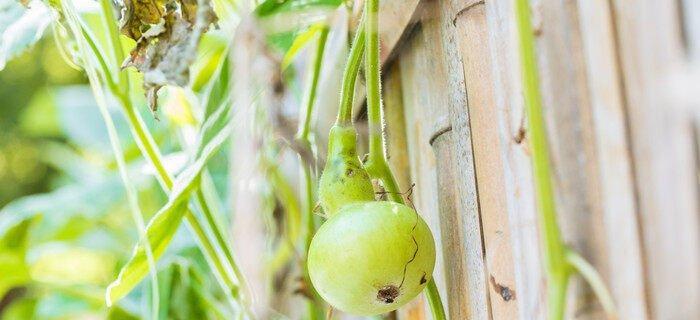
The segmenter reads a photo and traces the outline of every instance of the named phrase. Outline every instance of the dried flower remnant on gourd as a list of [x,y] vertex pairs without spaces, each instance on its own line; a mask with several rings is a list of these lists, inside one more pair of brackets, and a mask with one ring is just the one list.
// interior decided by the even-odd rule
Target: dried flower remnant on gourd
[[201,38],[212,23],[216,23],[217,19],[209,0],[171,0],[167,1],[151,0],[125,0],[120,22],[120,29],[122,33],[137,42],[136,47],[131,51],[130,56],[122,63],[122,68],[133,66],[144,75],[144,88],[149,106],[154,113],[157,109],[157,92],[162,86],[170,84],[180,86],[186,86],[189,82],[189,67],[195,59],[198,45]]

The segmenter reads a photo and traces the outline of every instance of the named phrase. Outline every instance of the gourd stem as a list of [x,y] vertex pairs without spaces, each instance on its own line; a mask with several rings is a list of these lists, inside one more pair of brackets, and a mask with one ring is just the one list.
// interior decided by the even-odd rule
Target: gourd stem
[[[385,153],[385,143],[383,130],[385,119],[383,115],[381,96],[381,82],[380,67],[378,21],[379,0],[365,0],[365,28],[367,49],[365,63],[367,90],[367,107],[369,134],[369,156],[365,167],[371,177],[379,179],[391,200],[400,203],[405,203],[391,169],[388,164]],[[446,320],[444,308],[434,280],[430,279],[425,289],[426,295],[434,320]]]
[[382,126],[383,116],[382,112],[380,62],[379,53],[378,14],[378,0],[367,0],[365,3],[366,44],[367,48],[365,63],[366,80],[367,88],[367,106],[369,137],[370,161],[382,162],[385,158],[383,142]]
[[428,301],[433,319],[447,319],[444,309],[442,305],[442,301],[438,290],[434,280],[432,278],[426,286],[425,291],[426,296]]
[[360,67],[362,61],[362,57],[365,49],[365,18],[363,14],[358,29],[352,42],[346,66],[344,70],[341,92],[341,100],[336,124],[343,126],[348,126],[352,125],[352,111],[356,80]]

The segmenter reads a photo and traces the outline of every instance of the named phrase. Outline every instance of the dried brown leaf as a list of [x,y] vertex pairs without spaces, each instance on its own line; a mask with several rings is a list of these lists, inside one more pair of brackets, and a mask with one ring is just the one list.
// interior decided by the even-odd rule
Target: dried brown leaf
[[189,82],[190,75],[189,68],[196,56],[197,47],[202,36],[217,19],[209,0],[171,0],[167,2],[156,0],[126,0],[122,11],[121,28],[122,33],[137,41],[136,47],[131,51],[130,55],[123,64],[122,68],[133,66],[144,75],[144,87],[149,106],[154,113],[157,108],[157,92],[162,86],[169,85],[186,86]]

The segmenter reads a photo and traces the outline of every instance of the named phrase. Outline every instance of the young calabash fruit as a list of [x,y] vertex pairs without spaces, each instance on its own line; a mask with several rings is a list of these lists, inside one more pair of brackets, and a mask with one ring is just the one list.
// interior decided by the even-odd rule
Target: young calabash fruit
[[373,186],[370,178],[360,161],[356,151],[356,130],[351,126],[340,126],[336,125],[331,128],[329,135],[329,144],[327,161],[319,182],[319,201],[324,211],[329,217],[335,214],[340,208],[349,203],[371,201],[375,199]]
[[387,201],[373,201],[347,205],[323,224],[315,235],[310,246],[308,258],[308,270],[313,285],[320,295],[332,306],[347,313],[358,315],[375,315],[395,310],[410,301],[420,293],[431,278],[435,262],[435,247],[433,237],[426,223],[413,209],[398,203]]

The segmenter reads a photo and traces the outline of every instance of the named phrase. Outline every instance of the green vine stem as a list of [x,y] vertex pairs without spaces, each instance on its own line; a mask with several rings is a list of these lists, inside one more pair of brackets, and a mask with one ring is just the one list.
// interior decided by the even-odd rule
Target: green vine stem
[[[234,259],[231,249],[213,215],[201,189],[197,189],[196,201],[205,217],[205,226],[200,222],[190,209],[187,213],[186,218],[200,245],[217,272],[217,277],[229,288],[223,288],[227,295],[240,300],[239,286],[247,291],[247,287],[243,276]],[[146,128],[144,123],[136,111],[129,94],[129,78],[127,72],[121,71],[118,86],[110,86],[112,92],[118,99],[127,118],[131,130],[142,153],[156,170],[158,180],[164,191],[169,192],[173,185],[173,178],[164,167],[161,154],[152,137]],[[124,52],[120,41],[112,6],[109,0],[100,0],[101,7],[106,21],[106,27],[109,33],[110,44],[114,50],[114,65],[118,67],[120,61],[124,60]],[[247,293],[243,298],[243,312],[251,316],[248,306]],[[109,70],[105,70],[105,77],[109,77]],[[224,262],[220,257],[223,253]],[[95,55],[102,55],[96,51]]]
[[[387,161],[385,152],[384,125],[384,119],[381,96],[381,77],[380,70],[378,17],[379,5],[379,0],[365,0],[365,22],[366,44],[367,49],[365,63],[367,90],[367,100],[369,136],[369,156],[365,166],[370,176],[379,179],[391,200],[400,203],[405,203],[393,173]],[[434,319],[439,320],[447,319],[444,308],[435,282],[431,279],[424,290]]]
[[528,0],[515,0],[515,7],[521,64],[523,91],[528,122],[529,137],[534,179],[536,203],[539,210],[540,229],[543,235],[545,263],[548,287],[547,296],[549,314],[548,318],[554,320],[563,319],[565,311],[566,291],[571,273],[575,271],[580,272],[592,287],[609,315],[613,318],[615,312],[611,297],[597,272],[584,259],[567,248],[563,242],[558,226],[549,159],[549,152],[547,142],[538,74],[535,55],[534,35],[530,18]]
[[352,126],[352,111],[356,80],[360,67],[362,61],[362,57],[365,49],[365,17],[363,16],[352,42],[348,59],[344,69],[341,92],[341,100],[336,124],[343,126]]
[[[304,97],[303,107],[304,107],[303,113],[304,117],[299,123],[296,139],[305,149],[310,154],[312,151],[312,143],[310,137],[310,130],[316,95],[327,40],[329,32],[329,27],[325,24],[319,32],[319,36],[316,49],[312,62],[310,78]],[[303,178],[301,185],[303,192],[303,207],[306,230],[304,240],[304,261],[305,261],[315,231],[314,202],[314,179],[312,173],[314,170],[314,164],[305,162],[301,154],[299,154],[300,168]],[[306,264],[303,264],[303,274],[304,280],[312,295],[308,301],[309,319],[314,320],[322,318],[322,300],[311,283]]]

